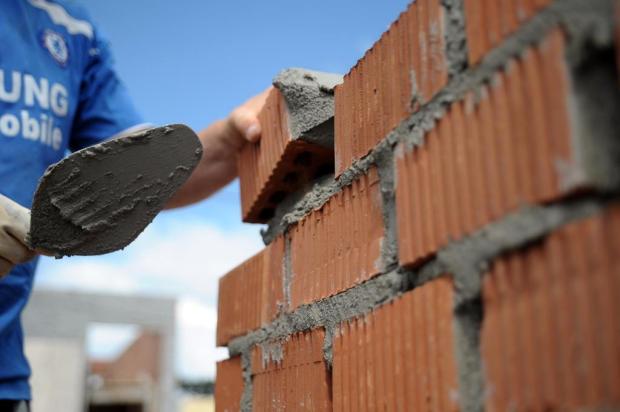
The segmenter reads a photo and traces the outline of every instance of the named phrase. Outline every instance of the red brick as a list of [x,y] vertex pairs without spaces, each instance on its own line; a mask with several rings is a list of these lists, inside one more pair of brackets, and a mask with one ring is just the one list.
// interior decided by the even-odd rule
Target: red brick
[[397,155],[397,187],[396,194],[400,257],[402,265],[414,265],[425,260],[450,241],[457,239],[525,204],[547,203],[588,187],[587,176],[578,187],[567,185],[565,169],[576,163],[573,152],[580,150],[572,145],[568,107],[571,93],[564,55],[564,39],[562,33],[558,30],[551,33],[538,47],[527,50],[521,59],[510,61],[505,70],[495,74],[489,85],[484,85],[476,94],[470,93],[461,101],[453,104],[437,126],[426,134],[424,144],[407,153],[402,147]]
[[292,268],[291,299],[292,309],[304,304],[339,293],[380,273],[380,252],[384,229],[381,208],[381,200],[377,170],[373,167],[368,174],[355,181],[333,197],[321,208],[312,212],[291,229],[291,258]]
[[278,238],[263,250],[234,269],[220,279],[219,283],[217,337],[217,344],[221,346],[229,342],[232,338],[240,336],[269,322],[275,318],[283,302],[283,286],[284,242],[283,238]]
[[216,412],[235,412],[240,410],[240,404],[244,387],[240,355],[223,361],[217,362],[215,392],[215,404]]
[[567,225],[553,233],[541,243],[500,258],[485,276],[483,282],[484,319],[481,334],[481,350],[486,377],[487,407],[488,411],[518,410],[573,411],[620,407],[620,329],[617,315],[620,310],[620,207],[616,205],[596,216]]
[[415,73],[417,91],[426,102],[447,83],[447,69],[444,39],[444,10],[439,0],[419,0],[410,5],[345,77],[344,82],[335,89],[336,108],[335,123],[335,153],[336,175],[340,175],[345,170],[355,161],[363,157],[381,140],[402,121],[413,113],[411,73]]
[[453,282],[445,277],[430,282],[377,309],[363,318],[341,324],[335,335],[333,350],[333,401],[334,411],[349,410],[405,410],[449,412],[459,410],[455,400],[457,381],[453,334]]
[[322,173],[333,170],[333,149],[306,142],[291,135],[286,100],[277,88],[273,88],[268,97],[264,108],[258,116],[262,129],[262,137],[258,143],[245,145],[238,156],[238,162],[243,222],[263,223],[273,216],[276,207],[286,195],[299,189],[303,184],[312,180]]
[[321,328],[311,331],[292,335],[285,341],[269,345],[281,345],[281,359],[272,359],[269,351],[259,346],[252,349],[253,399],[253,411],[291,410],[324,411],[331,410],[331,377],[323,358],[323,350],[324,332]]
[[497,46],[507,37],[518,30],[519,26],[532,17],[542,9],[550,4],[553,0],[464,0],[465,20],[470,64],[475,65],[492,49]]

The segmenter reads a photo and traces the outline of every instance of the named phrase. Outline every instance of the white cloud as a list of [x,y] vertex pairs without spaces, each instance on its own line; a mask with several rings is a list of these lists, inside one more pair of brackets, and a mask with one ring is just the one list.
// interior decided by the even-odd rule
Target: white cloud
[[235,230],[225,231],[203,222],[185,222],[168,229],[156,227],[149,228],[144,234],[124,251],[112,255],[96,257],[76,257],[55,261],[46,258],[40,266],[38,283],[47,287],[101,292],[130,293],[192,294],[211,301],[215,299],[219,277],[262,248],[262,243],[256,230],[241,226]]
[[218,278],[264,247],[257,229],[240,225],[227,231],[202,221],[186,220],[174,225],[152,225],[131,245],[122,252],[100,257],[81,257],[67,258],[57,261],[46,258],[42,260],[37,277],[37,287],[105,293],[171,295],[180,298],[177,314],[178,327],[177,338],[177,370],[183,377],[213,377],[216,359],[227,352],[215,348],[215,331]]
[[194,299],[182,299],[177,306],[177,369],[180,375],[189,379],[209,377],[215,377],[215,361],[227,358],[227,349],[215,347],[215,332],[217,315],[215,309],[207,306]]
[[86,347],[89,358],[97,360],[111,360],[115,359],[139,336],[140,330],[139,326],[135,325],[117,324],[91,323],[86,332]]

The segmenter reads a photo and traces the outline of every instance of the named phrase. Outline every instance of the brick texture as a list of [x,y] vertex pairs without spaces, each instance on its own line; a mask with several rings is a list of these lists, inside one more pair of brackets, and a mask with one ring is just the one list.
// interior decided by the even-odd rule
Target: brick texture
[[[239,410],[242,394],[255,411],[421,411],[446,412],[463,410],[566,412],[620,410],[620,204],[613,177],[618,171],[613,159],[617,148],[608,123],[617,109],[609,40],[591,27],[592,16],[620,20],[595,7],[584,17],[579,2],[567,1],[554,12],[558,27],[524,25],[555,0],[463,0],[469,65],[457,89],[464,92],[444,104],[433,120],[411,116],[438,93],[450,94],[445,50],[446,6],[457,7],[462,3],[439,0],[415,0],[342,80],[340,76],[285,70],[276,80],[261,117],[264,135],[259,145],[247,145],[239,159],[244,220],[257,223],[289,211],[281,201],[293,191],[303,199],[293,206],[296,222],[272,219],[266,238],[283,231],[268,247],[220,279],[217,342],[221,346],[240,336],[229,349],[250,362],[251,384],[244,386],[239,357],[217,363],[216,410]],[[506,228],[501,246],[522,245],[509,250],[487,247],[496,235],[454,245],[449,261],[431,260],[444,246],[473,234],[494,221]],[[536,237],[508,215],[528,205],[547,205],[530,224],[542,219],[556,228]],[[325,194],[341,186],[354,164],[358,178],[313,210],[306,209],[316,199],[316,177],[335,167],[336,177],[320,181]],[[493,53],[495,73],[471,68],[510,37],[510,53]],[[418,123],[393,146],[385,138],[407,118]],[[382,142],[381,162],[366,169],[366,162],[355,164]],[[307,101],[315,98],[320,119],[306,124]],[[456,268],[453,276],[432,277],[444,263]],[[394,253],[384,239],[397,239],[399,265],[391,264]],[[390,174],[387,156],[394,155],[395,182],[379,180]],[[380,190],[395,183],[395,206]],[[298,87],[306,87],[313,98],[294,100]],[[354,287],[373,278],[360,301]],[[451,38],[459,39],[460,22],[451,21]],[[412,145],[418,130],[424,130],[424,140]],[[579,64],[568,65],[566,57],[579,56]],[[334,137],[334,151],[309,144],[330,145]],[[570,24],[571,37],[564,34],[562,24]],[[471,268],[471,262],[484,258],[485,264]]]
[[520,25],[527,21],[544,7],[550,4],[552,0],[464,0],[466,27],[469,57],[469,63],[473,65],[479,62],[485,54],[498,45],[507,37],[516,31]]
[[264,108],[258,116],[262,127],[262,137],[257,144],[246,145],[239,154],[238,162],[243,222],[263,223],[273,216],[276,207],[286,195],[296,190],[308,181],[333,170],[333,150],[306,142],[300,139],[292,140],[290,133],[285,99],[277,88],[273,88],[268,97]]
[[482,353],[486,374],[488,396],[487,411],[523,410],[554,411],[609,410],[603,408],[620,408],[620,296],[620,207],[616,206],[601,215],[569,225],[550,235],[543,243],[509,255],[497,261],[484,279],[483,290],[485,314],[481,338]]
[[383,225],[378,175],[376,169],[371,169],[368,175],[362,177],[333,197],[320,209],[312,212],[291,230],[292,269],[291,302],[293,309],[304,303],[309,303],[345,290],[372,277],[380,272],[380,255],[383,232]]
[[246,261],[221,278],[219,282],[217,337],[217,344],[220,346],[224,345],[233,338],[244,334],[259,327],[275,318],[283,301],[283,287],[282,282],[284,258],[284,242],[283,238],[278,238],[259,253]]
[[447,83],[447,70],[444,40],[444,10],[439,0],[419,0],[411,4],[408,8],[380,39],[350,71],[345,77],[343,84],[336,87],[335,92],[336,105],[335,114],[335,153],[336,175],[339,175],[356,160],[362,158],[382,139],[417,108],[420,103],[428,100]]
[[454,355],[453,325],[453,290],[452,281],[446,278],[440,278],[418,288],[383,306],[365,317],[341,325],[334,339],[333,380],[333,401],[334,411],[349,411],[380,410],[403,411],[408,410],[445,412],[459,410],[455,401],[457,392],[457,379]]
[[291,335],[289,339],[281,344],[281,358],[275,360],[262,347],[255,347],[252,352],[253,394],[253,411],[326,411],[331,410],[331,389],[330,375],[323,359],[323,352],[324,330],[318,329],[308,332]]
[[236,412],[240,410],[240,403],[243,392],[244,384],[242,374],[241,359],[240,356],[218,362],[216,369],[216,384],[215,386],[216,412]]
[[424,145],[409,152],[402,150],[397,161],[397,205],[401,264],[410,265],[422,261],[453,239],[457,239],[525,204],[548,202],[568,193],[563,175],[573,162],[568,107],[570,94],[567,70],[564,59],[564,37],[559,30],[552,33],[538,47],[527,50],[521,59],[510,61],[505,71],[496,73],[489,85],[482,87],[477,96],[471,93],[462,101],[452,105],[448,112],[426,136]]

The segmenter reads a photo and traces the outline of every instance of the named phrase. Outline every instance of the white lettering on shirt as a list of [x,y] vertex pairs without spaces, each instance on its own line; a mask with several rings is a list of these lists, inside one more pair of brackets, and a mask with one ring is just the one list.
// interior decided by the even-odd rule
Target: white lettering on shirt
[[39,107],[43,109],[49,109],[49,81],[45,78],[39,79],[39,83],[31,74],[26,74],[23,76],[24,88],[24,101],[25,105],[31,107],[35,105],[34,99],[36,98]]
[[0,102],[15,104],[23,98],[23,107],[36,107],[49,112],[33,116],[29,110],[21,110],[17,113],[0,113],[0,137],[14,138],[20,134],[26,140],[40,143],[60,151],[63,139],[62,129],[54,125],[55,116],[62,117],[67,116],[69,108],[68,92],[64,85],[56,82],[51,83],[47,78],[37,78],[30,74],[24,74],[18,71],[12,71],[9,80],[6,76],[6,72],[0,68]]
[[5,75],[4,71],[0,69],[0,100],[9,103],[13,103],[17,102],[20,98],[21,94],[21,73],[14,71],[11,74],[11,83],[10,92],[8,87],[6,87],[6,82]]
[[8,86],[4,70],[0,69],[0,101],[7,103],[16,103],[23,97],[24,106],[32,107],[36,106],[44,110],[51,108],[55,115],[62,117],[66,116],[69,108],[68,93],[66,88],[63,84],[54,82],[50,85],[49,79],[43,78],[36,79],[34,76],[16,71],[11,72],[11,80]]
[[0,133],[8,137],[15,137],[19,132],[20,128],[20,124],[18,119],[15,115],[11,114],[6,114],[0,117]]
[[66,88],[62,85],[58,83],[54,83],[51,88],[51,107],[53,112],[57,115],[63,117],[67,115],[68,109],[68,96]]

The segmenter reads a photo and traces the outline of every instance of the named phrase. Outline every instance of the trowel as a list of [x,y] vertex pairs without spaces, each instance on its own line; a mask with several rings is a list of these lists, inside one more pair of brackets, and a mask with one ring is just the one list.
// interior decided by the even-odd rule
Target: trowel
[[133,241],[164,207],[167,202],[189,177],[202,156],[202,146],[196,135],[189,127],[177,124],[155,128],[109,140],[73,153],[59,162],[50,166],[40,180],[35,194],[31,211],[31,226],[28,240],[30,248],[58,257],[76,255],[98,255],[122,249]]

